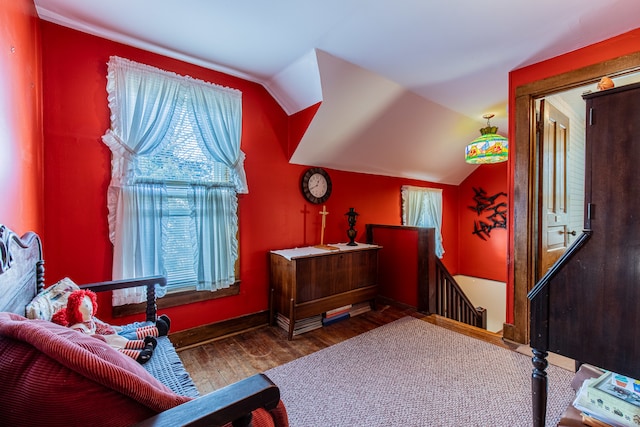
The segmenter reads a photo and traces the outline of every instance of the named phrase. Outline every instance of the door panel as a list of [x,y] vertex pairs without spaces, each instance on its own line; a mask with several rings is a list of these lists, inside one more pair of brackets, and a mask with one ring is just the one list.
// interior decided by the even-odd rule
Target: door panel
[[539,249],[540,259],[538,272],[540,277],[546,272],[568,247],[568,202],[567,153],[569,138],[569,118],[552,105],[547,100],[542,100],[540,104],[540,115],[541,119],[540,134],[541,159],[540,166],[540,187],[541,191],[539,209]]

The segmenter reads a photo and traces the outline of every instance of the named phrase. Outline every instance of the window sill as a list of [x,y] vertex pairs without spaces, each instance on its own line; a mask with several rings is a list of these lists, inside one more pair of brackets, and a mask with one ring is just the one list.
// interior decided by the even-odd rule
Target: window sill
[[[162,298],[158,298],[156,302],[158,309],[180,306],[192,303],[211,300],[239,294],[239,281],[227,288],[212,292],[200,291],[187,291],[172,293],[168,294]],[[117,318],[146,312],[146,302],[136,304],[129,304],[121,306],[112,307],[112,317]]]

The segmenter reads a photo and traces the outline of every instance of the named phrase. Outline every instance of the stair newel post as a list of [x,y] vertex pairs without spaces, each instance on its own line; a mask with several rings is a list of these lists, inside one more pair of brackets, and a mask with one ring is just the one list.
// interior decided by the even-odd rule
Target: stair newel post
[[547,357],[549,353],[534,348],[532,350],[533,354],[532,363],[534,367],[532,374],[532,378],[533,426],[536,427],[544,427],[545,425],[547,401],[548,383],[548,379],[546,371],[548,364]]
[[537,283],[528,296],[531,300],[530,347],[531,345],[533,355],[532,360],[533,367],[531,388],[532,386],[532,405],[533,427],[544,427],[546,418],[548,383],[548,379],[546,370],[548,366],[547,358],[548,354],[546,350],[549,348],[548,326],[549,320],[549,299],[548,278],[554,273],[551,271]]

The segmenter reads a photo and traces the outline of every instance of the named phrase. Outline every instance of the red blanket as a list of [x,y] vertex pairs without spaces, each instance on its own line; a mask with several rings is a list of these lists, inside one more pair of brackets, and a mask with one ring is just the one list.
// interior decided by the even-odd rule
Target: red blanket
[[0,378],[2,382],[0,389],[0,412],[16,418],[26,417],[35,424],[38,419],[51,426],[53,420],[68,419],[67,425],[78,425],[89,422],[93,425],[125,425],[191,400],[191,398],[177,395],[150,375],[137,362],[113,349],[101,340],[46,321],[30,320],[12,313],[0,313]]

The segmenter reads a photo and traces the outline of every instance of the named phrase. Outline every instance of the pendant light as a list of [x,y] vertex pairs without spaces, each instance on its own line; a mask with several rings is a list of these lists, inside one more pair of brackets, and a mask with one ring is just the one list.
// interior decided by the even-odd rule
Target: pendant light
[[497,134],[498,127],[490,125],[490,119],[494,117],[494,114],[486,114],[482,116],[487,120],[487,126],[480,130],[481,136],[477,138],[467,145],[465,151],[465,162],[472,164],[482,164],[497,163],[507,161],[508,157],[508,140],[503,136]]

